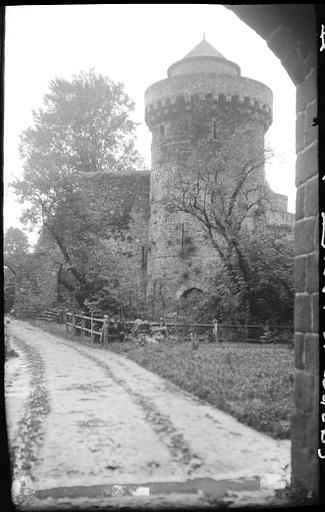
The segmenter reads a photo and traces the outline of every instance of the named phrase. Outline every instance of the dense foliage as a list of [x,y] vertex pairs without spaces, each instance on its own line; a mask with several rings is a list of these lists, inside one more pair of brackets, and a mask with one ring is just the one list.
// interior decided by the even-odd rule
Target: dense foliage
[[294,245],[293,240],[289,240],[284,237],[277,237],[272,233],[265,233],[255,237],[247,244],[246,253],[250,268],[250,276],[249,287],[253,305],[252,314],[253,318],[258,322],[263,322],[268,321],[272,324],[292,324],[293,320],[294,302],[293,264],[294,260]]
[[80,174],[94,172],[123,172],[133,170],[142,165],[142,161],[135,148],[135,122],[130,118],[134,105],[125,92],[121,83],[116,83],[92,70],[87,73],[82,72],[70,81],[63,79],[56,79],[50,82],[49,90],[44,99],[44,107],[33,113],[35,125],[22,132],[20,150],[21,156],[24,161],[24,174],[22,179],[17,179],[13,185],[20,202],[27,204],[21,220],[30,226],[40,225],[57,245],[61,253],[61,266],[59,272],[59,282],[75,299],[79,306],[83,307],[85,299],[93,300],[105,285],[101,271],[93,261],[94,249],[98,235],[102,227],[94,216],[89,215],[85,207],[80,186]]
[[[272,200],[269,188],[264,176],[264,163],[272,157],[271,151],[263,151],[256,141],[256,135],[245,129],[237,128],[232,135],[226,134],[218,152],[211,141],[204,140],[198,142],[196,151],[184,162],[178,162],[177,187],[170,193],[169,206],[170,211],[179,211],[191,216],[205,233],[216,254],[215,287],[209,304],[205,304],[204,308],[221,319],[239,323],[249,323],[273,319],[278,322],[291,323],[293,310],[293,256],[292,245],[281,235],[269,231],[266,227],[266,210],[272,207]],[[171,164],[174,156],[166,149],[164,158],[170,157]],[[235,145],[232,138],[236,134]]]
[[13,227],[9,227],[6,231],[4,235],[4,257],[8,259],[13,265],[17,266],[23,262],[26,256],[29,251],[29,243],[28,238],[24,232],[18,228]]
[[293,322],[294,300],[293,265],[294,258],[293,254],[294,248],[293,240],[264,231],[242,240],[241,241],[242,254],[248,270],[248,277],[246,281],[242,281],[239,273],[232,275],[232,282],[228,275],[219,270],[216,277],[213,295],[208,305],[209,311],[214,311],[221,322],[239,322],[241,318],[240,311],[243,303],[242,296],[242,288],[247,289],[250,297],[250,323],[257,324],[268,322],[271,326],[286,325],[290,326]]

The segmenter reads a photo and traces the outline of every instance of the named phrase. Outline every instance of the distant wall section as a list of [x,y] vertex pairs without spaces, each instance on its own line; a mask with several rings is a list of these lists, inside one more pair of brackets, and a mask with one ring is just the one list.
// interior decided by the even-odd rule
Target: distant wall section
[[81,185],[85,204],[85,208],[89,218],[94,220],[99,228],[99,235],[96,244],[96,256],[104,274],[109,280],[109,286],[117,299],[134,310],[141,310],[145,308],[147,276],[149,209],[150,171],[135,171],[127,174],[88,173],[83,175]]

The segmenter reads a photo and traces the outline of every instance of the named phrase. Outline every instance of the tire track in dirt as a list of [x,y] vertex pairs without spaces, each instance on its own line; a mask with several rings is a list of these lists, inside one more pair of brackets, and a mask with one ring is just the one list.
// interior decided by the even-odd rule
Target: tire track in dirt
[[190,447],[182,433],[179,432],[167,415],[161,413],[155,405],[153,401],[130,387],[124,379],[120,379],[116,377],[107,364],[97,357],[77,347],[61,341],[71,347],[79,353],[93,362],[98,366],[103,369],[107,376],[116,384],[122,387],[131,397],[136,404],[142,409],[146,421],[150,424],[161,440],[167,447],[172,459],[176,462],[186,467],[187,474],[191,474],[194,469],[203,463],[202,459],[196,454],[192,452]]
[[[19,482],[30,480],[31,476],[32,465],[37,462],[37,457],[44,438],[44,430],[43,426],[44,420],[50,412],[49,394],[45,384],[45,369],[43,360],[38,350],[26,343],[20,338],[15,336],[14,341],[17,346],[24,354],[27,360],[27,368],[31,376],[31,389],[25,405],[23,415],[18,424],[15,439],[9,448],[13,481],[17,482],[19,488]],[[23,492],[22,487],[15,490],[18,494],[16,503],[19,504],[19,494]]]

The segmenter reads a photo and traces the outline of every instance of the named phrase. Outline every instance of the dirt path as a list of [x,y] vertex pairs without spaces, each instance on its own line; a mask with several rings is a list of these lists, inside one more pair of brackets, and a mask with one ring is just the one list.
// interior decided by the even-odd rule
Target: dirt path
[[22,494],[22,482],[35,491],[69,487],[135,484],[184,482],[190,479],[244,479],[251,482],[261,481],[266,486],[279,485],[285,476],[284,469],[290,462],[290,441],[276,441],[241,424],[230,416],[202,402],[170,383],[117,354],[59,338],[21,321],[13,321],[11,328],[14,348],[21,356],[9,361],[6,367],[6,401],[10,446],[14,459],[14,482],[17,495]]

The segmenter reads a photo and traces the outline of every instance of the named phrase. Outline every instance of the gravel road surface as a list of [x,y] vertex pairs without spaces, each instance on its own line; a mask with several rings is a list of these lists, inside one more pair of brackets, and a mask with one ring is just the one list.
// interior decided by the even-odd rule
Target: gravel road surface
[[[289,477],[290,457],[290,442],[275,440],[241,424],[237,420],[205,403],[120,355],[101,348],[96,348],[49,334],[23,321],[13,320],[11,324],[11,342],[19,356],[8,361],[5,368],[6,409],[10,448],[13,470],[13,492],[17,503],[25,503],[38,496],[63,506],[71,503],[72,496],[83,503],[81,489],[86,489],[87,501],[93,492],[94,498],[105,495],[104,488],[116,507],[116,496],[131,495],[151,496],[160,490],[170,488],[170,495],[176,504],[184,505],[187,482],[193,482],[185,503],[207,505],[208,487],[216,489],[211,482],[235,482],[227,488],[261,491],[283,486]],[[133,492],[126,492],[132,485]]]

